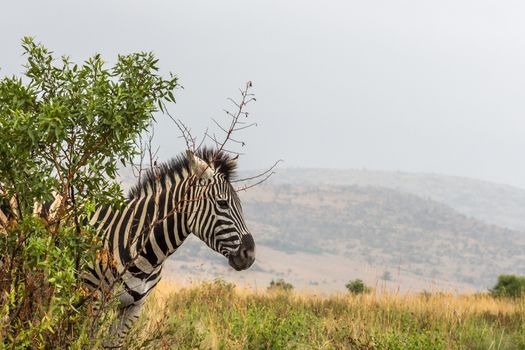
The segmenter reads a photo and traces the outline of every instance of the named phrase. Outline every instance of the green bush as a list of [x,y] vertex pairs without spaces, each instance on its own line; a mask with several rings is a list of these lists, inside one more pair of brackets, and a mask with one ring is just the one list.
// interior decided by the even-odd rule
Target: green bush
[[346,284],[346,287],[350,293],[357,295],[358,294],[365,294],[370,292],[372,290],[368,287],[367,287],[361,279],[355,279]]
[[285,281],[285,280],[281,278],[275,281],[273,279],[270,283],[268,287],[268,291],[276,291],[291,292],[294,288],[292,284]]
[[[0,220],[0,340],[3,348],[57,348],[95,346],[94,339],[98,339],[112,313],[111,291],[99,291],[104,298],[99,299],[85,289],[81,277],[81,271],[96,258],[96,253],[101,243],[91,228],[82,224],[96,205],[122,203],[123,196],[119,185],[115,180],[118,163],[129,163],[137,153],[135,143],[140,134],[152,123],[154,114],[159,110],[163,110],[165,101],[174,102],[172,90],[177,86],[176,78],[165,79],[157,75],[157,61],[152,53],[137,53],[119,57],[115,65],[107,70],[100,55],[95,55],[80,64],[73,63],[67,57],[55,58],[52,52],[29,38],[24,38],[22,45],[27,61],[23,77],[3,77],[0,82],[0,204],[9,217]],[[35,202],[50,201],[54,192],[63,196],[52,215],[37,216],[32,213]]]
[[514,275],[500,275],[496,284],[493,288],[489,289],[490,294],[495,297],[510,297],[514,298],[522,296],[525,294],[525,277],[522,277]]

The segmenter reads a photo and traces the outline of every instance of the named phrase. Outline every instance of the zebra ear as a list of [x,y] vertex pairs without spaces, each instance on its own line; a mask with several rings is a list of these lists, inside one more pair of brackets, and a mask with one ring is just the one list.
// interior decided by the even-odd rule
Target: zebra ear
[[196,156],[195,156],[193,152],[187,149],[186,153],[190,166],[191,173],[196,175],[199,179],[210,179],[213,177],[214,173],[212,166],[207,163],[203,160]]
[[236,157],[227,160],[227,165],[228,171],[234,171],[237,167],[237,166],[239,155],[234,156]]

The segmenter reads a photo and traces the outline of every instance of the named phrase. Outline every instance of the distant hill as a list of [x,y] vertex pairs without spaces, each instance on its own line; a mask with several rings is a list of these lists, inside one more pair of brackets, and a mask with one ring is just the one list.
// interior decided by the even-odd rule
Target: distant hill
[[298,287],[323,291],[344,290],[344,285],[349,279],[362,278],[369,284],[409,290],[435,289],[460,290],[472,289],[483,290],[493,285],[500,273],[525,274],[525,222],[524,215],[525,191],[514,187],[455,177],[355,170],[338,170],[290,169],[281,171],[270,182],[240,193],[248,224],[255,236],[257,247],[257,261],[250,270],[239,273],[231,270],[223,257],[211,251],[196,239],[191,239],[180,248],[165,268],[165,275],[171,278],[196,280],[220,277],[254,286],[265,286],[273,278],[284,278]]
[[472,285],[477,288],[484,288],[494,282],[497,275],[503,272],[525,273],[525,235],[521,232],[486,224],[479,220],[468,217],[441,203],[387,188],[354,186],[318,186],[266,185],[242,195],[247,218],[268,228],[257,234],[259,243],[288,253],[305,252],[315,254],[333,254],[364,261],[373,266],[384,266],[393,269],[397,267],[424,278],[439,279]]
[[345,170],[323,169],[281,169],[277,175],[272,178],[272,184],[317,185],[337,185],[346,186],[351,185],[384,187],[415,195],[424,198],[429,198],[447,205],[468,216],[474,217],[488,223],[519,230],[525,230],[525,189],[474,179],[446,175],[364,170],[353,169]]

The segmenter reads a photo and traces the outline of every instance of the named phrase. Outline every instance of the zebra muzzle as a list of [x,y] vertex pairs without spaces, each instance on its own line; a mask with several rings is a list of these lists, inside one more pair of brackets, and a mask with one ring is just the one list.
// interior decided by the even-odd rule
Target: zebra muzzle
[[237,254],[229,256],[229,265],[238,271],[248,269],[252,265],[255,260],[255,244],[251,233],[243,236],[241,240],[241,244],[237,252]]

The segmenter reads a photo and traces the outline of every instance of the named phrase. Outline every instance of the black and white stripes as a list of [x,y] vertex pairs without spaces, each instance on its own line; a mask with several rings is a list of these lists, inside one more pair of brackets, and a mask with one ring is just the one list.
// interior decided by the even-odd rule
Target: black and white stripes
[[155,285],[159,282],[163,263],[184,241],[190,233],[195,234],[211,248],[228,258],[231,266],[237,270],[249,268],[255,259],[255,247],[253,239],[245,224],[239,198],[229,181],[235,168],[235,160],[229,158],[226,154],[204,149],[195,155],[190,152],[163,165],[155,172],[149,172],[143,180],[131,190],[128,201],[120,210],[107,207],[99,207],[89,220],[103,238],[107,257],[101,259],[86,271],[84,277],[86,284],[92,288],[107,287],[117,284],[121,286],[119,298],[122,315],[115,330],[119,343],[139,314],[145,299]]
[[120,301],[120,316],[114,327],[114,342],[108,345],[119,347],[128,330],[139,315],[145,299],[161,278],[162,267],[167,258],[182,244],[189,234],[193,233],[212,249],[226,257],[233,268],[240,271],[251,266],[255,258],[255,243],[244,221],[240,200],[230,182],[236,166],[236,160],[223,153],[204,148],[196,154],[188,152],[159,167],[155,172],[151,171],[131,190],[126,204],[119,209],[111,207],[98,207],[88,220],[103,243],[103,248],[97,256],[96,262],[84,271],[82,276],[89,289],[103,288],[106,290],[114,287]]

